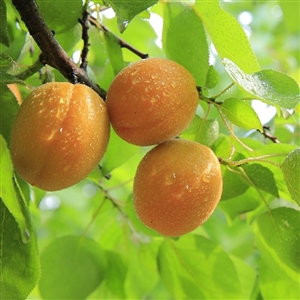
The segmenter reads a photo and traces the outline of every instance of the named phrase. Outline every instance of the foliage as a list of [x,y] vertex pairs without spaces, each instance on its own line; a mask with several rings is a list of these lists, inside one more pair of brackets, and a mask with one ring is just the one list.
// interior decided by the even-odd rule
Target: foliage
[[[30,33],[14,5],[20,0],[0,0],[0,128],[1,132],[0,215],[0,299],[11,299],[226,299],[299,299],[299,280],[300,164],[299,43],[299,3],[286,1],[250,1],[244,2],[194,1],[118,1],[114,0],[80,1],[37,1],[42,18],[52,31],[49,47],[41,51],[43,40],[36,43],[43,26]],[[36,87],[50,81],[83,80],[85,84],[97,83],[102,90],[96,90],[104,96],[114,77],[125,65],[146,57],[167,57],[185,66],[195,78],[199,92],[199,103],[196,116],[180,137],[199,142],[211,147],[221,163],[224,183],[222,198],[216,210],[202,226],[191,233],[177,238],[166,238],[144,226],[136,216],[132,202],[132,182],[138,163],[150,148],[133,146],[120,139],[112,130],[107,152],[97,168],[86,179],[70,188],[56,192],[45,192],[27,184],[14,172],[9,153],[11,126],[18,107],[15,96],[8,87],[18,89],[23,99]],[[61,49],[52,47],[52,39],[58,41],[67,55],[75,61],[72,75],[65,69],[71,61],[55,63],[62,57]],[[21,5],[36,3],[28,0]],[[112,8],[117,15],[111,16]]]

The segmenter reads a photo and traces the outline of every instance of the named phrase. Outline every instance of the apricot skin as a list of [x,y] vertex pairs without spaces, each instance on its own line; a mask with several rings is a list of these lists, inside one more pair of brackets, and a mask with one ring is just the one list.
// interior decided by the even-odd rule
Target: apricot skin
[[154,145],[170,139],[181,133],[188,125],[191,121],[195,113],[198,103],[199,98],[194,78],[184,67],[173,61],[160,58],[150,58],[133,63],[126,67],[116,76],[108,90],[106,102],[112,125],[117,134],[126,141],[135,145],[144,146]]
[[31,92],[21,105],[12,128],[10,153],[15,169],[24,180],[44,190],[51,191],[63,189],[73,185],[84,179],[97,164],[105,153],[109,136],[109,119],[105,103],[94,91],[85,85],[57,82],[42,85]]
[[222,179],[220,165],[217,158],[210,148],[195,142],[175,139],[161,144],[155,147],[147,153],[138,166],[134,181],[133,194],[133,199],[136,212],[141,221],[147,226],[166,236],[179,236],[187,233],[195,229],[205,222],[213,212],[219,201],[222,191]]

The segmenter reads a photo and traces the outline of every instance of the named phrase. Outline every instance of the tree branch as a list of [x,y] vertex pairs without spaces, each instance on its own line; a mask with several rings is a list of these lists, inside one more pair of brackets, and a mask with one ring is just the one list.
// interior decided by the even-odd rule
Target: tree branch
[[68,80],[73,83],[82,83],[94,89],[104,100],[106,96],[106,91],[101,88],[90,79],[85,71],[77,66],[70,58],[55,38],[52,31],[48,28],[38,10],[38,6],[34,0],[12,0],[12,2],[18,11],[29,32],[41,50],[43,59],[42,62],[56,69]]
[[82,26],[82,39],[84,43],[84,44],[81,55],[81,61],[80,68],[86,71],[88,62],[87,61],[87,57],[89,49],[89,37],[88,33],[89,27],[88,18],[89,14],[88,13],[85,9],[83,10],[82,19],[78,19],[79,22]]
[[100,24],[94,17],[90,16],[89,19],[90,23],[100,30],[101,30],[104,32],[109,32],[115,36],[121,48],[125,48],[132,52],[138,56],[142,59],[145,59],[149,57],[150,56],[146,53],[143,53],[126,42],[117,36],[113,33],[109,31],[106,27]]

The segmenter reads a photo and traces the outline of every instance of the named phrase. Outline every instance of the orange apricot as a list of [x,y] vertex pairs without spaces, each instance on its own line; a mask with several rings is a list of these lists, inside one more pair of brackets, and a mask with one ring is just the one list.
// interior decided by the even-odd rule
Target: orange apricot
[[191,121],[195,113],[198,103],[199,98],[194,78],[184,67],[173,61],[160,58],[149,58],[131,64],[119,72],[111,84],[108,90],[106,102],[111,122],[114,129],[119,136],[130,143],[141,146],[145,146],[154,145],[170,139],[181,133],[188,125]]
[[196,142],[176,139],[159,144],[147,153],[138,166],[134,180],[133,195],[133,200],[136,213],[142,222],[147,226],[166,236],[179,236],[187,233],[195,229],[205,222],[213,212],[219,201],[222,191],[222,176],[219,161],[211,149]]
[[51,82],[34,89],[23,102],[19,109],[12,128],[10,153],[15,169],[23,179],[35,186],[48,191],[60,190],[73,185],[84,179],[97,164],[105,153],[109,137],[109,119],[105,103],[97,93],[87,86],[80,84],[73,85],[67,82]]

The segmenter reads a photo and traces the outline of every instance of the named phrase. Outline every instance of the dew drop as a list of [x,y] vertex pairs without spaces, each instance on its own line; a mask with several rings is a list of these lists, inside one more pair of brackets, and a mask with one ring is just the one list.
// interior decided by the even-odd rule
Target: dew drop
[[140,78],[133,78],[132,80],[132,84],[135,85],[141,82]]
[[210,176],[206,174],[204,174],[201,178],[203,182],[210,182]]
[[28,228],[24,228],[24,231],[22,233],[22,242],[26,244],[30,241],[30,233]]

